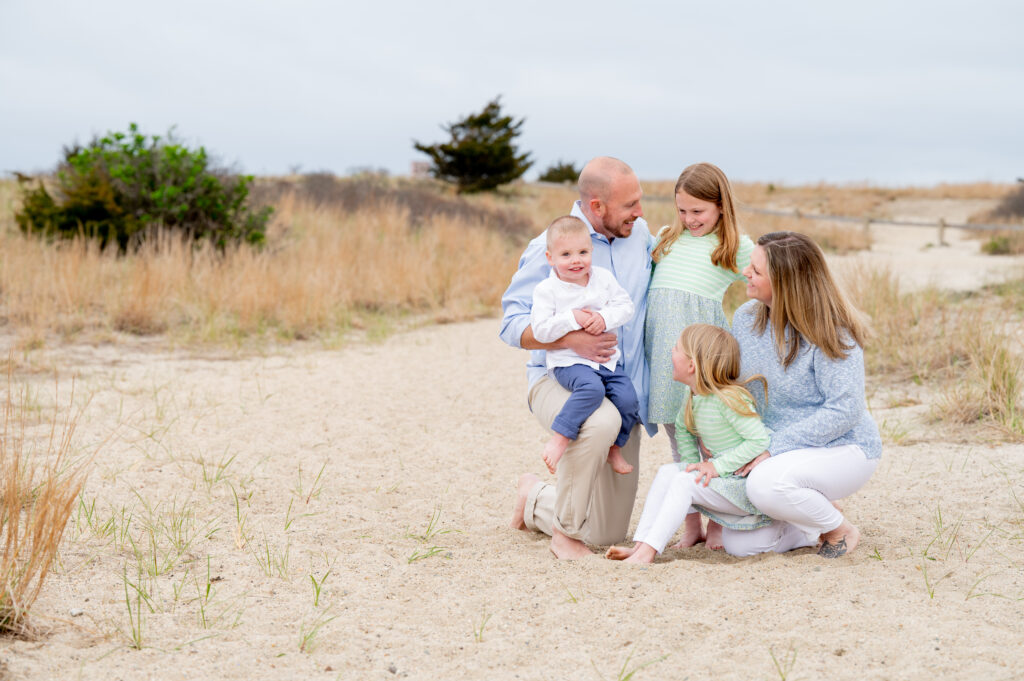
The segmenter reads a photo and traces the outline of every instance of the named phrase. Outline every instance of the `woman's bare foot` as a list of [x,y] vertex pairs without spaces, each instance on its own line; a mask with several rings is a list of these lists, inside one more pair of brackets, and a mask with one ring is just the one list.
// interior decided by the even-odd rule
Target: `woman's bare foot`
[[837,558],[852,552],[859,542],[860,532],[857,527],[845,520],[838,528],[821,535],[822,543],[818,551],[818,555],[827,558]]
[[722,533],[723,529],[721,525],[714,521],[709,520],[706,531],[706,547],[711,550],[722,550],[723,548]]
[[633,466],[626,461],[621,454],[621,447],[617,445],[612,445],[609,450],[607,459],[612,468],[616,473],[623,474],[630,474],[633,470]]
[[632,546],[634,547],[628,547],[612,546],[608,548],[605,554],[605,558],[612,560],[623,560],[631,556],[635,552],[637,545]]
[[542,457],[550,473],[554,474],[556,472],[557,464],[564,453],[570,441],[566,436],[555,433],[545,445]]
[[512,529],[523,530],[528,530],[524,520],[524,514],[527,498],[530,491],[536,482],[539,482],[539,478],[535,475],[527,473],[521,476],[518,483],[516,502],[514,508],[513,517],[509,525]]
[[657,554],[656,550],[648,544],[639,541],[635,546],[630,556],[624,560],[624,562],[634,564],[647,564],[652,563]]
[[680,540],[669,547],[676,549],[690,547],[705,540],[705,536],[702,529],[701,518],[700,513],[695,512],[687,515],[685,521],[683,534]]
[[577,539],[571,538],[552,527],[552,537],[550,547],[551,552],[558,558],[571,560],[578,559],[593,555],[592,551],[581,541]]

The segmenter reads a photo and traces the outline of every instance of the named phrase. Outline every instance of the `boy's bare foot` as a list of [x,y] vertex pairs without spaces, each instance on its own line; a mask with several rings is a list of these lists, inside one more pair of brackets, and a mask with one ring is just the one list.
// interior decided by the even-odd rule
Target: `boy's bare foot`
[[570,441],[566,436],[557,433],[549,439],[544,448],[543,455],[543,459],[550,473],[555,474],[558,462],[564,453]]
[[714,521],[709,520],[706,532],[706,547],[711,550],[722,550],[723,548],[722,533],[723,529],[721,525]]
[[621,454],[621,447],[617,445],[612,445],[609,450],[607,459],[614,472],[621,474],[630,474],[633,470],[633,466],[627,462]]
[[647,564],[652,563],[657,554],[656,550],[648,544],[639,541],[634,548],[632,555],[626,558],[624,562],[632,564]]
[[512,529],[523,530],[528,529],[524,520],[524,514],[527,498],[530,490],[539,479],[536,475],[526,473],[521,476],[518,483],[517,495],[512,519],[509,525]]
[[610,546],[605,553],[605,558],[612,560],[623,560],[631,556],[635,552],[637,545],[630,547]]
[[680,540],[669,547],[676,549],[690,547],[705,540],[705,536],[702,529],[701,516],[698,512],[687,514],[685,522],[683,534]]
[[845,519],[842,524],[836,529],[821,535],[822,543],[818,551],[818,555],[827,558],[837,558],[852,552],[860,541],[860,530]]
[[551,552],[559,559],[565,559],[572,560],[594,555],[581,540],[571,538],[552,527],[552,537],[550,547]]

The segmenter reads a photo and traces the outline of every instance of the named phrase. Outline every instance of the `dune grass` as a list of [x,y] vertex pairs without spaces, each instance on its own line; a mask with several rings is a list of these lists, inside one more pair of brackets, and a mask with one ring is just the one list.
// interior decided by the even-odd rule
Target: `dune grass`
[[0,632],[23,634],[29,629],[29,616],[55,561],[62,537],[86,477],[87,463],[73,462],[72,440],[78,418],[69,409],[63,417],[57,411],[51,419],[48,434],[40,432],[31,409],[25,404],[26,390],[18,390],[11,376],[12,362],[8,362],[7,390],[3,403],[3,432],[0,438],[0,532],[4,549],[0,557]]

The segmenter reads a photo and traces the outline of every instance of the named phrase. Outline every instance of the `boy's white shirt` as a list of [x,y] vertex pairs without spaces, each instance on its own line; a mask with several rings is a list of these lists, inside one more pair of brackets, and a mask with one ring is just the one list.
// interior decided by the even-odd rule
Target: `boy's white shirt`
[[[575,320],[572,310],[587,308],[599,313],[605,321],[607,331],[621,326],[630,320],[634,313],[634,306],[627,291],[620,286],[611,271],[592,265],[589,282],[585,287],[560,280],[553,268],[548,278],[535,287],[531,312],[531,327],[536,340],[547,343],[556,341],[567,333],[583,328]],[[597,369],[599,364],[578,355],[570,349],[559,349],[546,351],[546,365],[549,371],[556,367],[582,364]],[[613,371],[621,354],[617,346],[612,357],[602,365]]]

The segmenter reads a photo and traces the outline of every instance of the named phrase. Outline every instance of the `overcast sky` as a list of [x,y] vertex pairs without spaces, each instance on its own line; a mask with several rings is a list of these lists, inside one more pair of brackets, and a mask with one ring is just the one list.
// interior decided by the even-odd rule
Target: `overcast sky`
[[426,160],[411,144],[445,140],[440,125],[480,109],[498,94],[507,113],[526,119],[518,144],[536,160],[533,175],[558,159],[579,163],[597,154],[615,155],[629,162],[643,179],[673,179],[690,162],[714,161],[733,179],[795,183],[812,181],[926,184],[947,181],[1011,181],[1024,174],[1024,2],[1014,1],[700,2],[579,2],[393,1],[385,0],[260,2],[108,0],[0,0],[0,171],[53,169],[65,145],[137,122],[145,133],[163,134],[172,126],[189,145],[203,145],[225,164],[256,175],[329,170],[341,174],[366,166],[406,175],[413,160]]

